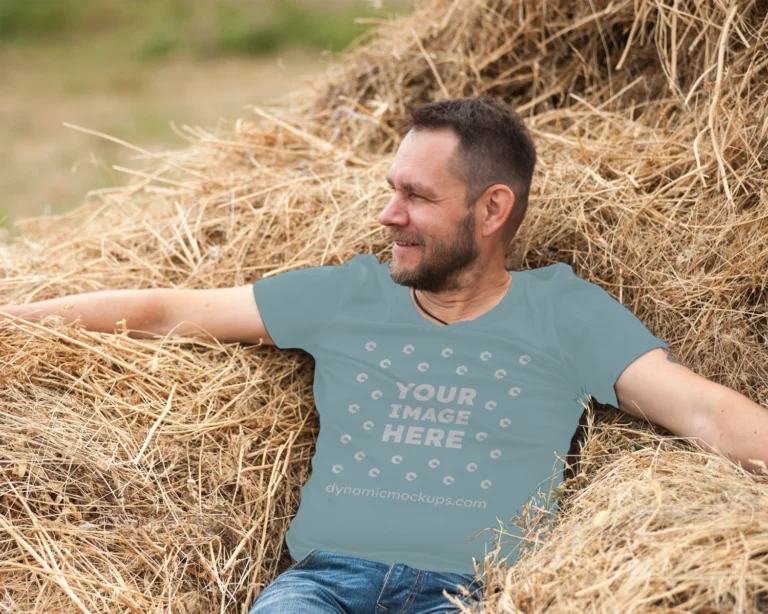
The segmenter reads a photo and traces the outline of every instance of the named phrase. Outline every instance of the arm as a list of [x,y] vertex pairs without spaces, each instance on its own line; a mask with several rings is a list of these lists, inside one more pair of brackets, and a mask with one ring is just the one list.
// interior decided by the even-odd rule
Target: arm
[[768,469],[768,410],[736,391],[725,386],[720,386],[720,394],[714,396],[709,407],[708,430],[704,440],[714,445],[724,454],[733,460],[740,463],[747,469],[756,473],[759,466],[749,460],[762,460],[765,464],[765,469]]
[[[9,305],[0,305],[0,322],[17,317],[27,321],[38,322],[47,316],[54,315],[62,318],[65,325],[78,321],[89,331],[113,333],[120,320],[125,319],[125,326],[135,331],[151,331],[159,319],[163,308],[158,296],[154,290],[113,290],[85,293],[25,304]],[[143,338],[153,336],[148,334],[132,333],[132,337]]]
[[252,286],[248,285],[231,288],[196,290],[174,289],[121,290],[86,293],[22,305],[0,305],[0,321],[11,316],[37,322],[47,315],[59,315],[66,325],[79,320],[86,329],[98,332],[113,333],[123,319],[130,336],[136,338],[150,338],[169,335],[200,336],[211,336],[223,342],[274,343],[266,331],[253,295]]
[[637,418],[642,418],[659,425],[682,437],[700,439],[706,449],[717,448],[722,454],[743,465],[745,469],[755,472],[758,467],[749,460],[762,460],[768,464],[768,411],[734,390],[711,381],[691,371],[664,349],[657,348],[639,357],[622,372],[615,385],[616,394],[619,401],[619,409]]

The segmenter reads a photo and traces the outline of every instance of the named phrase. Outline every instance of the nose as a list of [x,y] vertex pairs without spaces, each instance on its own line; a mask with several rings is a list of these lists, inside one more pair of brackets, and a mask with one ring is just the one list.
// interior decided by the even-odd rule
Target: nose
[[407,226],[408,222],[407,208],[403,206],[400,198],[397,193],[395,193],[380,214],[378,218],[379,223],[386,226],[390,226],[394,225],[399,226]]

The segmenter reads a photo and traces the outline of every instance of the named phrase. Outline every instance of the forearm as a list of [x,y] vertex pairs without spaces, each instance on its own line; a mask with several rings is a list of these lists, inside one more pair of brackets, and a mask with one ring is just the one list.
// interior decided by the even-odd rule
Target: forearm
[[[113,290],[85,293],[26,304],[10,305],[0,305],[0,321],[14,317],[19,317],[24,320],[38,322],[49,315],[59,316],[66,325],[78,320],[87,330],[111,333],[122,326],[117,323],[125,319],[125,328],[134,331],[153,331],[162,316],[162,306],[157,291],[148,290]],[[132,337],[149,337],[153,334],[132,333]]]
[[723,386],[721,393],[713,401],[710,413],[709,427],[707,431],[706,443],[713,444],[724,455],[741,464],[744,468],[753,472],[758,472],[758,466],[749,460],[762,460],[768,466],[768,410],[733,389]]

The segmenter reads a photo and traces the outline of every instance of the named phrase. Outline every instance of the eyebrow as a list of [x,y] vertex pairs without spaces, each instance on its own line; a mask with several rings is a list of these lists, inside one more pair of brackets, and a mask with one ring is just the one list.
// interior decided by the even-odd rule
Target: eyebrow
[[[431,190],[428,186],[417,182],[403,182],[402,185],[404,189],[410,192],[417,192],[433,198],[436,197],[435,192]],[[394,188],[394,182],[388,174],[386,177],[386,181]]]

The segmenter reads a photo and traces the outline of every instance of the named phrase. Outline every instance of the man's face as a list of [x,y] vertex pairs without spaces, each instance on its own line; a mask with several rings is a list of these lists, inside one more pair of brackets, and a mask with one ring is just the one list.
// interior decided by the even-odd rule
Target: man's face
[[394,191],[392,198],[379,217],[379,223],[390,227],[390,236],[394,242],[417,243],[412,247],[393,246],[393,255],[389,266],[391,278],[398,284],[430,292],[435,292],[457,288],[457,275],[476,261],[480,253],[475,237],[474,210],[469,210],[465,204],[466,186],[451,170],[451,161],[459,142],[458,136],[449,129],[410,131],[401,144],[387,178]]

